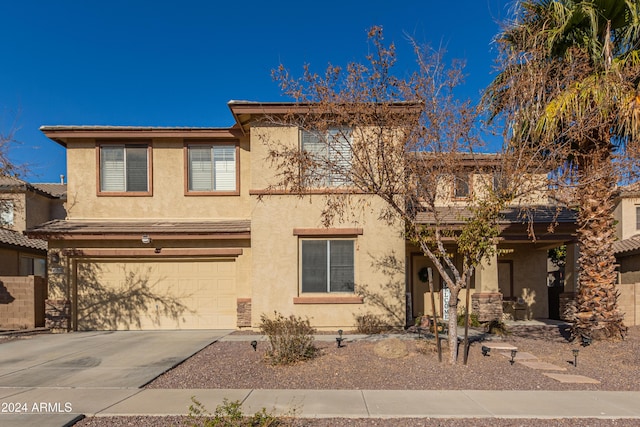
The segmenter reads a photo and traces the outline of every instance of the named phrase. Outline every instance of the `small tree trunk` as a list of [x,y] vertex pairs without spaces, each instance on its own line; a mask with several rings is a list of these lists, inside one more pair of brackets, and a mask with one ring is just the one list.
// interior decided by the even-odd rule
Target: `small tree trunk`
[[458,345],[457,322],[457,315],[458,297],[460,288],[460,284],[457,284],[451,291],[449,302],[448,336],[449,347],[450,351],[450,359],[449,361],[452,365],[456,363],[458,354]]

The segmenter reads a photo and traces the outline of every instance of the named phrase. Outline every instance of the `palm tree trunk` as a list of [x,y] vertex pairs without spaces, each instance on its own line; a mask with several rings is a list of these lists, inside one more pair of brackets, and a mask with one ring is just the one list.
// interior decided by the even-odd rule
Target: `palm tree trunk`
[[578,238],[580,249],[578,284],[577,309],[573,331],[574,337],[588,337],[595,340],[624,338],[627,329],[623,323],[623,316],[618,309],[617,300],[619,294],[616,288],[617,276],[615,270],[615,258],[612,246],[615,239],[615,226],[613,214],[613,195],[615,188],[615,183],[610,153],[608,149],[586,155],[581,159],[579,169],[579,191]]

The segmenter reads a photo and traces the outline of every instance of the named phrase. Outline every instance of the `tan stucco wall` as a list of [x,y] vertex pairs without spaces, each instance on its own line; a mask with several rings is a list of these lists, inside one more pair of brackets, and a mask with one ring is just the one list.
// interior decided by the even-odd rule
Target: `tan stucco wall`
[[522,298],[527,306],[527,312],[526,314],[528,318],[548,318],[549,314],[548,305],[547,270],[547,249],[535,248],[535,244],[522,244],[509,247],[503,247],[503,249],[513,249],[512,253],[505,254],[498,257],[498,261],[507,260],[513,260],[513,274],[514,296],[517,298]]
[[618,300],[618,305],[619,309],[624,315],[624,322],[626,326],[631,326],[640,325],[640,281],[635,283],[619,284],[617,287],[620,293]]
[[618,239],[623,240],[640,233],[640,231],[636,227],[636,207],[640,206],[640,198],[624,198],[620,199],[614,211],[614,217],[617,222],[616,229],[616,235]]
[[164,138],[152,140],[152,167],[153,171],[152,196],[131,197],[123,196],[98,196],[96,144],[93,140],[79,140],[68,143],[67,156],[68,168],[67,207],[69,219],[94,219],[107,218],[111,220],[124,219],[156,219],[209,220],[230,218],[248,218],[250,211],[250,202],[248,191],[251,176],[248,139],[244,139],[240,144],[240,196],[233,195],[229,196],[185,196],[185,166],[182,138]]
[[640,254],[636,255],[628,256],[618,258],[617,261],[619,265],[619,275],[620,283],[625,284],[640,283]]
[[[273,315],[274,309],[285,315],[293,314],[309,318],[315,327],[329,329],[354,327],[356,315],[370,312],[385,317],[387,313],[365,300],[365,304],[294,304],[294,298],[304,296],[338,297],[346,294],[301,294],[299,272],[299,237],[293,234],[295,228],[323,229],[321,215],[326,199],[319,195],[303,198],[293,195],[269,195],[262,198],[254,197],[252,211],[252,270],[251,283],[253,288],[252,307],[252,326],[258,326],[262,314]],[[395,303],[397,308],[395,315],[404,323],[405,309],[404,239],[398,226],[391,227],[377,218],[383,205],[376,198],[368,197],[365,209],[347,212],[344,222],[332,224],[331,228],[363,228],[363,234],[355,237],[355,285],[365,287],[367,292],[390,297],[394,291],[401,296]],[[297,147],[299,137],[298,128],[255,124],[251,128],[251,190],[264,190],[277,183],[276,170],[268,160],[268,149],[278,146]],[[373,265],[384,257],[394,255],[401,270],[396,274],[386,275]]]
[[[294,235],[294,228],[308,228],[321,229],[320,212],[323,206],[323,196],[315,196],[311,201],[307,198],[301,199],[296,196],[270,196],[254,203],[252,222],[252,284],[253,288],[252,311],[252,325],[257,326],[262,314],[272,315],[275,310],[285,315],[293,314],[310,318],[312,325],[321,328],[344,328],[355,326],[355,315],[369,312],[384,315],[382,311],[365,300],[365,304],[294,304],[294,298],[301,296],[342,296],[346,294],[301,294],[299,280],[299,237]],[[404,297],[405,282],[404,269],[404,241],[398,227],[390,227],[378,220],[378,208],[373,200],[372,208],[361,214],[361,221],[335,224],[334,228],[363,228],[363,234],[355,237],[355,286],[365,286],[368,292],[379,295],[391,295],[384,287],[388,284],[402,295],[402,301],[397,301],[398,313],[394,313],[404,321],[405,314]],[[384,257],[396,256],[400,270],[398,274],[386,275],[373,265]]]

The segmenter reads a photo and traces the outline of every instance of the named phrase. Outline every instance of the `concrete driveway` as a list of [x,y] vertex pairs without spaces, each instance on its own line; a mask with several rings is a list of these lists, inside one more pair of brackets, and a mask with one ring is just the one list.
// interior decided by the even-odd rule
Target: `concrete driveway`
[[180,331],[160,331],[76,332],[65,334],[36,335],[0,344],[0,387],[68,387],[137,388],[144,385],[162,373],[178,364],[211,343],[232,332],[231,330],[182,330]]

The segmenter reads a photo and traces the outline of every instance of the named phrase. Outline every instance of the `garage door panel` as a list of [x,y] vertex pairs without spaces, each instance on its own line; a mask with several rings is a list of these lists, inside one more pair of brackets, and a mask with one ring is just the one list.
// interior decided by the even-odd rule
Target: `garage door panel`
[[232,260],[225,260],[148,262],[133,260],[131,262],[87,261],[78,263],[78,300],[77,320],[79,329],[111,330],[116,329],[191,329],[236,328],[236,263]]

